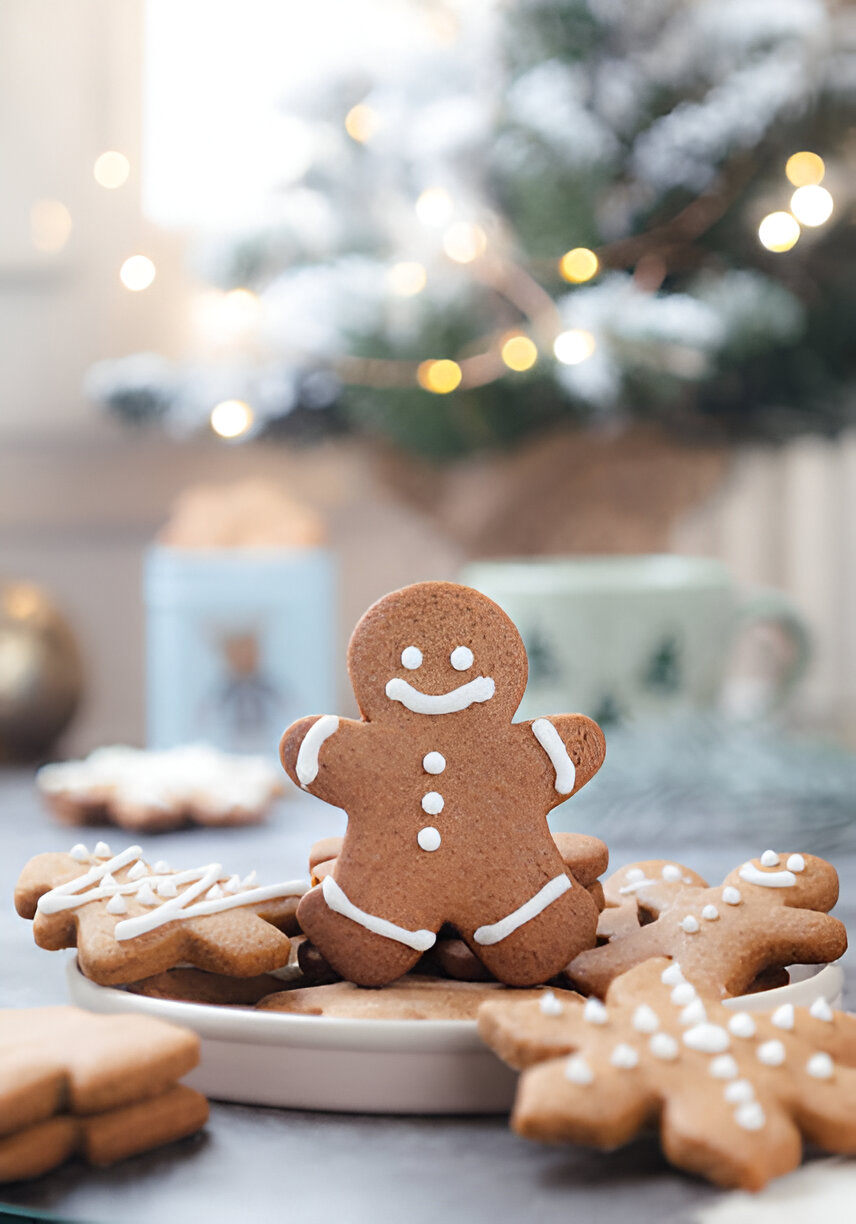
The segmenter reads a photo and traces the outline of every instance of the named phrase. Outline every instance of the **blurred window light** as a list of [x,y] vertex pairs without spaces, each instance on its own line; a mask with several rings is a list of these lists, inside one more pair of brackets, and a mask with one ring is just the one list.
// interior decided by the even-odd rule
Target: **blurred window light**
[[487,237],[482,227],[476,224],[461,221],[453,224],[445,233],[443,237],[443,248],[448,257],[456,262],[464,264],[472,262],[483,254],[487,245]]
[[156,274],[156,267],[152,260],[144,255],[135,255],[126,259],[121,266],[119,276],[122,283],[129,291],[137,292],[147,289],[154,281]]
[[350,109],[345,118],[345,128],[348,134],[355,142],[364,143],[369,142],[377,129],[378,118],[376,113],[368,104],[360,103]]
[[791,211],[800,223],[809,227],[815,227],[824,224],[832,214],[833,208],[833,198],[828,190],[818,185],[806,185],[798,188],[793,194],[790,205]]
[[597,343],[591,332],[583,329],[572,329],[559,334],[554,341],[554,353],[557,359],[563,364],[572,365],[580,364],[593,354]]
[[536,345],[529,337],[522,334],[512,334],[505,339],[501,348],[501,356],[504,363],[511,371],[522,372],[531,368],[537,360],[538,352]]
[[441,225],[450,218],[454,210],[454,204],[448,191],[441,187],[431,187],[424,190],[419,196],[414,207],[418,218],[425,226],[436,227]]
[[106,189],[117,189],[126,183],[130,174],[130,163],[127,157],[118,151],[106,151],[97,158],[93,167],[93,174],[97,183]]
[[414,261],[401,261],[390,267],[387,273],[387,283],[391,292],[397,296],[404,297],[415,296],[423,290],[427,282],[427,275],[425,267],[421,263]]
[[66,206],[59,201],[41,198],[33,203],[30,210],[30,233],[33,246],[38,250],[48,253],[56,253],[64,247],[68,240],[72,227],[72,218]]
[[825,165],[823,159],[815,153],[808,151],[800,151],[790,156],[786,162],[785,171],[788,180],[796,187],[819,184],[823,179],[825,172]]
[[799,222],[788,212],[778,211],[767,215],[761,222],[758,229],[758,236],[761,243],[767,250],[776,253],[782,253],[788,251],[797,243],[801,232]]
[[228,439],[236,438],[246,433],[252,426],[254,419],[253,409],[244,401],[234,399],[220,402],[213,409],[210,416],[210,421],[213,431],[221,437]]
[[431,360],[422,362],[418,368],[417,376],[419,384],[426,390],[436,394],[446,394],[452,392],[460,385],[462,378],[462,369],[455,361],[447,359]]
[[599,270],[599,260],[594,251],[584,247],[579,247],[568,251],[562,257],[559,264],[559,270],[562,277],[570,283],[583,283],[593,278]]

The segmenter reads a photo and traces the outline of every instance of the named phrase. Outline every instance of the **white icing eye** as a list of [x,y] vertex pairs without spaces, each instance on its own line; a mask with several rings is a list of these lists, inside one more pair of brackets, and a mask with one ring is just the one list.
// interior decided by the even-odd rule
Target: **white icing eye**
[[414,670],[419,668],[423,661],[423,656],[421,650],[417,647],[412,645],[405,648],[401,654],[401,662],[403,666],[409,670]]
[[450,659],[452,665],[456,670],[461,671],[467,670],[472,666],[474,659],[473,653],[467,646],[458,646],[451,652]]

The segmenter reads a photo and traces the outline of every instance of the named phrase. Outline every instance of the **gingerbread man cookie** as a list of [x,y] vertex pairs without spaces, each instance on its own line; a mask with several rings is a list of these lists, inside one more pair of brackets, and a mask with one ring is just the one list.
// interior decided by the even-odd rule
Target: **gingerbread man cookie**
[[435,941],[442,924],[449,922],[494,976],[511,985],[532,985],[550,978],[581,949],[594,946],[597,908],[589,892],[575,881],[548,831],[547,812],[580,789],[595,774],[604,757],[604,737],[595,723],[581,714],[511,723],[527,682],[527,656],[516,628],[501,609],[478,591],[450,583],[430,581],[392,593],[370,608],[355,630],[349,649],[349,671],[363,721],[327,716],[298,720],[284,734],[280,752],[287,774],[308,792],[346,810],[350,821],[334,870],[301,901],[297,918],[307,936],[342,976],[361,985],[383,985],[405,973]]
[[803,1138],[830,1152],[856,1155],[856,1018],[834,1010],[821,998],[809,1010],[785,1004],[770,1014],[735,1011],[693,988],[675,964],[661,958],[646,962],[613,981],[605,1001],[544,998],[537,1002],[486,1002],[479,1012],[479,1032],[511,1066],[528,1068],[520,1078],[512,1119],[512,1128],[528,1138],[613,1148],[627,1142],[649,1124],[659,1125],[664,1154],[674,1164],[724,1186],[754,1190],[800,1164]]
[[706,888],[707,881],[694,871],[675,861],[658,859],[632,863],[614,872],[603,882],[604,904],[598,923],[598,942],[606,942],[635,932],[641,926],[637,895],[640,888],[657,883],[662,880],[671,884],[684,883]]
[[751,860],[729,874],[722,886],[707,888],[661,877],[637,881],[635,892],[638,907],[654,920],[597,949],[583,951],[568,965],[567,976],[581,992],[603,996],[613,979],[646,959],[665,955],[674,958],[692,984],[721,996],[744,994],[758,975],[769,968],[798,963],[825,963],[839,958],[848,947],[845,926],[827,913],[838,899],[838,878],[835,869],[826,861],[810,854],[779,854],[769,849],[757,860]]

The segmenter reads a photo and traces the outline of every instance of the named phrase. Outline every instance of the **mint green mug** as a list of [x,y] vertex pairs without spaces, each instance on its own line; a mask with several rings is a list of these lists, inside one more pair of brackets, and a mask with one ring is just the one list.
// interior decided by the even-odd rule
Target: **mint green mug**
[[792,642],[792,660],[771,683],[767,709],[777,706],[805,672],[811,654],[806,624],[792,602],[778,590],[763,590],[748,596],[740,595],[726,566],[714,559],[673,555],[645,555],[624,557],[552,558],[473,562],[464,567],[460,580],[493,598],[518,625],[529,655],[529,682],[520,711],[520,718],[564,710],[581,711],[607,725],[647,716],[670,716],[717,705],[739,632],[751,622],[774,622]]

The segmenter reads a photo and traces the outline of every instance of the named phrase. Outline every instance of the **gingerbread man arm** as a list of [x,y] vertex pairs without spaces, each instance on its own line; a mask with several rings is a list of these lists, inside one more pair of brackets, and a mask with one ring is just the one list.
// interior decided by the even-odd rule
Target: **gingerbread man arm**
[[300,788],[325,801],[339,807],[344,806],[346,788],[352,787],[354,778],[359,770],[360,754],[358,748],[360,734],[367,730],[364,723],[331,715],[303,717],[292,724],[283,734],[280,744],[280,759],[287,774]]
[[766,941],[771,961],[780,964],[806,964],[831,962],[843,955],[847,948],[847,935],[845,926],[841,921],[825,913],[782,905],[770,913],[766,934]]
[[537,718],[517,725],[540,746],[544,767],[544,777],[548,784],[547,795],[551,807],[563,802],[587,783],[599,769],[605,757],[605,739],[597,723],[583,715],[575,714]]

